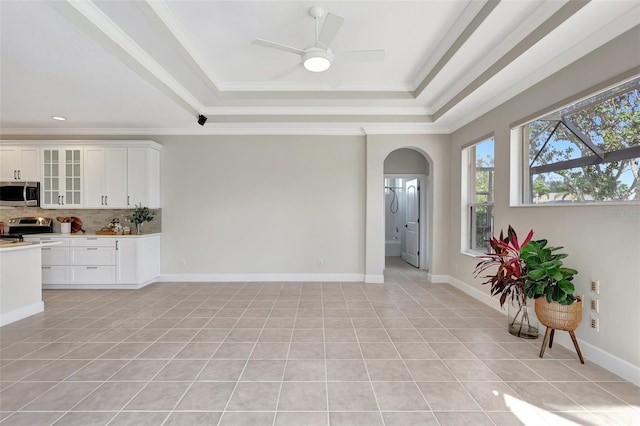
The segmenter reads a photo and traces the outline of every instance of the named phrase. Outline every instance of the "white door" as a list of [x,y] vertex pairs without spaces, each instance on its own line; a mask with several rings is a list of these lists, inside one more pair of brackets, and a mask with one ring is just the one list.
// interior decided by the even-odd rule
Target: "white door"
[[419,267],[419,245],[420,225],[419,221],[420,209],[420,199],[418,178],[405,181],[405,206],[406,218],[405,233],[406,245],[405,250],[402,254],[403,259],[415,267]]

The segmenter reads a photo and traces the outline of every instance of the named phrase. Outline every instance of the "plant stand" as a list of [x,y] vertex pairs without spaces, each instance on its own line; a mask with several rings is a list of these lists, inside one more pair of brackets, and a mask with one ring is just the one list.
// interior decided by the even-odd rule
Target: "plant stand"
[[584,360],[580,350],[578,342],[575,336],[574,331],[580,324],[582,317],[582,300],[578,300],[570,305],[561,305],[555,302],[549,303],[542,297],[535,299],[535,311],[540,322],[547,327],[540,352],[539,357],[542,358],[546,349],[547,341],[550,349],[552,347],[554,334],[556,330],[564,330],[569,332],[574,346],[581,363],[584,364]]

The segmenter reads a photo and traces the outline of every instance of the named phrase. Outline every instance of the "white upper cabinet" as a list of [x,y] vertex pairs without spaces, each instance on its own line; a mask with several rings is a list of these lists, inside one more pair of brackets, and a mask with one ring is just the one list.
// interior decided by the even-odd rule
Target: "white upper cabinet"
[[84,181],[85,207],[92,208],[122,208],[127,207],[127,148],[123,147],[104,147],[92,146],[85,148],[84,160],[85,160],[84,166],[85,174]]
[[23,146],[18,145],[23,141],[0,141],[0,180],[41,181],[41,208],[133,208],[136,204],[156,209],[161,207],[160,200],[160,151],[162,146],[152,141],[25,141]]
[[82,175],[83,147],[74,146],[72,147],[46,147],[42,148],[42,178],[41,189],[42,193],[41,202],[41,206],[45,208],[77,208],[83,206],[82,179]]
[[136,204],[152,208],[160,208],[160,152],[154,148],[128,148],[127,174],[128,178],[128,206],[133,208]]
[[39,148],[30,146],[26,147],[6,146],[0,146],[0,180],[40,181],[39,166]]

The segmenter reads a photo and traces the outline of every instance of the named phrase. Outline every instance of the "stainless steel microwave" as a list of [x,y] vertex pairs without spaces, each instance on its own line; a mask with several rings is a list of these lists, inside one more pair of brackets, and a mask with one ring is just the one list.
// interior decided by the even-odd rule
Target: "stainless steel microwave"
[[40,182],[7,181],[5,182],[0,182],[0,206],[27,207],[40,207]]

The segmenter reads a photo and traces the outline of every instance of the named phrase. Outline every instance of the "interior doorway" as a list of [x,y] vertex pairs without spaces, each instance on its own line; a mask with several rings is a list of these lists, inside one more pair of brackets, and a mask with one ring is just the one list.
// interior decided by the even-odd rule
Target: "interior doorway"
[[416,175],[409,176],[385,175],[384,185],[385,201],[385,258],[400,258],[414,267],[423,269],[426,264],[425,256],[421,256],[421,248],[424,244],[423,231],[422,226],[424,213],[422,191],[425,186],[423,182],[427,177]]

